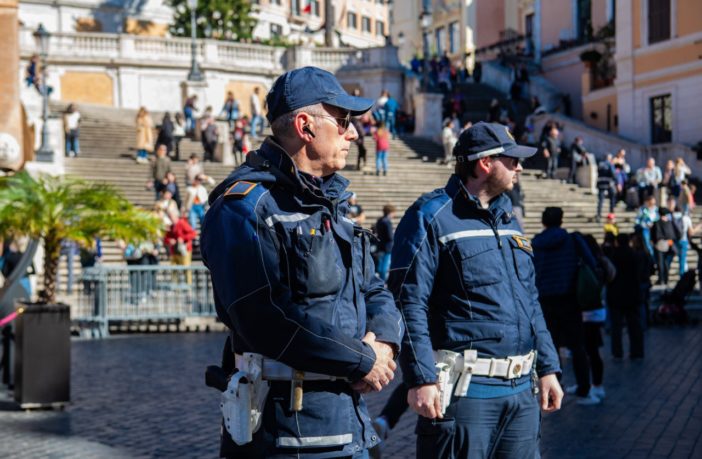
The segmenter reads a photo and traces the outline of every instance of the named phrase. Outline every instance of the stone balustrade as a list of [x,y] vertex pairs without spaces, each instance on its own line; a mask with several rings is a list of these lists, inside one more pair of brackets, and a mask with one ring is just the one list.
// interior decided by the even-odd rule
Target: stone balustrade
[[[399,66],[396,48],[390,47],[362,49],[302,47],[286,48],[222,41],[198,39],[196,49],[198,61],[202,67],[238,70],[245,69],[253,73],[276,75],[282,73],[287,69],[309,65],[317,66],[333,72],[347,66],[382,67]],[[143,62],[146,66],[157,64],[161,66],[168,65],[180,67],[189,65],[191,57],[191,40],[186,38],[175,38],[149,37],[124,34],[90,33],[54,33],[50,38],[49,53],[52,62],[70,61],[88,61],[96,63],[111,62]],[[31,29],[23,29],[20,34],[20,46],[24,59],[38,51]]]

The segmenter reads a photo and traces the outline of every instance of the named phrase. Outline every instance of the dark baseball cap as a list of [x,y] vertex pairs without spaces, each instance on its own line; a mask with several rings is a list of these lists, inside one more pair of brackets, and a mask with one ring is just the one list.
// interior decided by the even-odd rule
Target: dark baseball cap
[[453,150],[453,155],[460,158],[470,161],[488,156],[497,155],[507,156],[515,158],[527,158],[533,156],[538,149],[534,148],[518,145],[506,126],[498,123],[479,122],[461,133]]
[[267,118],[271,123],[280,116],[302,107],[323,103],[332,106],[348,111],[353,116],[358,116],[368,111],[372,106],[374,102],[370,99],[352,96],[345,91],[334,75],[329,72],[316,67],[309,66],[293,70],[285,73],[276,80],[266,98],[268,109]]

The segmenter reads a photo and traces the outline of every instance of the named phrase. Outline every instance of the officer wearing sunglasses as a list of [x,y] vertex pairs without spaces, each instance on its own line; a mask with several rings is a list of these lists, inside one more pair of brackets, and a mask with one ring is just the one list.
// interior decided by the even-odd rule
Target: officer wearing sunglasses
[[512,189],[522,168],[519,161],[535,154],[535,149],[518,145],[504,125],[481,122],[462,132],[453,150],[456,161],[455,173],[444,187],[422,196],[405,213],[396,231],[388,284],[403,315],[406,329],[400,361],[410,407],[420,415],[417,429],[417,458],[539,458],[540,411],[554,411],[560,408],[563,393],[557,379],[560,370],[558,357],[544,319],[536,290],[532,247],[513,217],[511,202],[504,192]]
[[202,231],[201,250],[212,277],[217,315],[229,327],[231,347],[224,352],[238,366],[249,356],[264,361],[263,384],[268,391],[260,426],[253,426],[252,441],[235,443],[225,429],[220,453],[225,457],[367,457],[367,449],[379,443],[361,394],[382,389],[393,379],[404,327],[391,295],[375,275],[368,233],[345,216],[348,211],[348,181],[336,172],[345,167],[350,145],[358,135],[349,118],[368,112],[374,101],[348,95],[331,73],[311,66],[287,72],[277,79],[267,97],[268,115],[273,134],[212,192]]

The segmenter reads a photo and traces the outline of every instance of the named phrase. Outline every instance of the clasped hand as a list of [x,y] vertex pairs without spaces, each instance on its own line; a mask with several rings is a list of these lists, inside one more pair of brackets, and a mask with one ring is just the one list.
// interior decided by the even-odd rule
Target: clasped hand
[[353,389],[359,392],[364,393],[375,391],[379,391],[390,383],[394,377],[394,372],[396,368],[396,364],[393,358],[393,350],[391,346],[382,342],[376,341],[376,335],[372,332],[368,332],[362,340],[372,348],[375,353],[376,358],[373,366],[370,372],[359,381],[352,385]]

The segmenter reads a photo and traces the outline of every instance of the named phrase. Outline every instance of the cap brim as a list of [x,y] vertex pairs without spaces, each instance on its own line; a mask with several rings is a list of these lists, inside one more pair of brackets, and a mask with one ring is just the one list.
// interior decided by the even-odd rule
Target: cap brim
[[537,152],[537,148],[524,146],[520,145],[516,145],[515,147],[505,150],[501,155],[511,157],[518,158],[528,158],[532,156]]
[[345,110],[351,113],[352,116],[357,116],[369,111],[373,104],[373,100],[360,97],[352,96],[344,93],[343,95],[339,95],[329,100],[324,101],[323,103],[332,106]]

